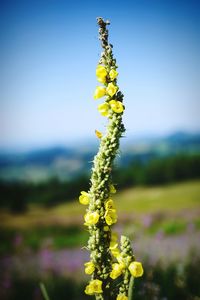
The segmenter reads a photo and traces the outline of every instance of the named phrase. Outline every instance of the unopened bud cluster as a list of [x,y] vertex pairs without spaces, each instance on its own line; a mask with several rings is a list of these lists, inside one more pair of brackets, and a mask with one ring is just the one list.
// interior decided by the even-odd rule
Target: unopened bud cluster
[[[94,159],[91,178],[91,187],[88,192],[82,191],[79,200],[81,204],[87,205],[86,212],[84,216],[84,225],[88,228],[90,235],[87,247],[90,252],[90,261],[85,263],[85,273],[91,275],[91,279],[84,292],[89,295],[95,295],[96,299],[103,300],[127,300],[129,283],[131,275],[135,277],[140,277],[143,273],[143,269],[140,262],[136,262],[132,252],[128,238],[124,236],[121,237],[121,244],[118,248],[118,236],[112,231],[112,227],[117,221],[117,214],[114,202],[112,198],[112,194],[117,193],[111,178],[113,161],[117,154],[119,149],[119,140],[125,130],[122,121],[122,116],[125,108],[123,102],[123,95],[119,90],[117,83],[117,79],[118,75],[116,61],[113,57],[112,49],[112,45],[108,43],[108,31],[106,27],[110,22],[104,22],[103,18],[98,18],[97,21],[99,25],[99,38],[102,43],[103,50],[96,72],[97,79],[101,84],[96,87],[94,94],[94,99],[104,98],[104,102],[98,105],[98,110],[101,115],[108,118],[107,130],[104,134],[97,130],[95,131],[96,135],[100,140],[99,150]],[[116,288],[114,287],[116,278],[121,279]]]

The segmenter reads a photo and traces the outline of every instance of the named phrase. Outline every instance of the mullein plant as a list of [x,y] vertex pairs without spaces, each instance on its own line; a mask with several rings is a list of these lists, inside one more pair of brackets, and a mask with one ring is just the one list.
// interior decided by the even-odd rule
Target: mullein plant
[[97,86],[94,95],[94,99],[104,98],[104,102],[98,105],[98,110],[100,114],[108,119],[108,123],[106,131],[104,134],[97,130],[95,132],[100,141],[99,149],[97,154],[94,158],[91,179],[91,186],[88,192],[82,190],[79,200],[80,203],[87,206],[84,218],[85,223],[90,235],[86,249],[90,250],[90,261],[85,263],[85,273],[92,277],[85,289],[85,294],[95,296],[95,300],[123,300],[132,299],[133,295],[133,286],[134,278],[142,276],[143,272],[143,268],[141,263],[136,261],[128,237],[122,235],[119,242],[117,234],[112,229],[113,225],[117,222],[117,214],[115,204],[112,198],[112,194],[116,193],[116,189],[112,181],[112,167],[114,159],[119,152],[119,141],[125,130],[122,120],[122,118],[125,107],[123,103],[123,95],[119,89],[117,82],[118,73],[117,69],[116,60],[113,56],[112,45],[108,43],[108,31],[106,27],[110,21],[105,21],[101,18],[97,18],[97,22],[99,26],[99,37],[103,50],[96,72],[97,80],[102,84]]

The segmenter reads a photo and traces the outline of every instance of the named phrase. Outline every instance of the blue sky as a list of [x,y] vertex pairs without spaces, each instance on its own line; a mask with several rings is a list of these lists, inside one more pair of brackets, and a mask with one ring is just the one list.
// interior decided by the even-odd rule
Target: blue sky
[[43,0],[37,1],[1,0],[0,5],[0,110],[0,148],[18,148],[59,144],[66,144],[70,141],[94,136],[94,129],[105,130],[106,120],[100,116],[96,108],[102,100],[95,101],[92,96],[96,85],[95,70],[101,50],[98,38],[98,29],[96,23],[96,17],[101,16],[110,20],[110,41],[114,47],[114,52],[119,68],[119,85],[125,96],[126,111],[124,117],[124,122],[127,129],[126,137],[143,134],[167,134],[176,130],[200,131],[199,113],[200,109],[199,98],[200,66],[200,24],[199,1],[144,0],[122,1],[79,1]]

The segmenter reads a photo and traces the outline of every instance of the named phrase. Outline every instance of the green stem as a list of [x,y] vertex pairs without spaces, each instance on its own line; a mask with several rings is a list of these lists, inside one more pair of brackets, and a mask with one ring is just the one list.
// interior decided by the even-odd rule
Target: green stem
[[50,300],[49,295],[48,297],[47,291],[44,284],[42,283],[40,283],[40,288],[42,295],[44,298],[44,300]]
[[128,298],[128,300],[133,300],[134,298],[133,296],[134,292],[133,294],[134,286],[134,278],[132,275],[129,283]]

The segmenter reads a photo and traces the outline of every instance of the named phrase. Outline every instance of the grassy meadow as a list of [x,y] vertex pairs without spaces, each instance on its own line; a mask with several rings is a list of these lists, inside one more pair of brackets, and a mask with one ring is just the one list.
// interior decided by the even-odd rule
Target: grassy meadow
[[[142,214],[151,214],[162,213],[168,215],[168,217],[184,212],[187,214],[188,211],[197,212],[200,208],[200,183],[199,179],[194,181],[183,182],[161,186],[128,188],[117,193],[113,198],[116,202],[116,206],[119,214],[119,221],[123,221],[124,215],[128,218],[136,217],[136,219],[140,218]],[[78,199],[67,203],[61,204],[48,208],[38,205],[29,205],[27,212],[20,214],[12,214],[3,210],[0,212],[1,224],[4,228],[26,229],[35,226],[41,226],[62,225],[64,226],[79,225],[83,224],[83,216],[85,211],[85,207],[79,204]]]
[[[143,279],[136,282],[137,291],[135,299],[170,299],[177,299],[196,300],[200,299],[200,291],[194,283],[197,278],[188,278],[190,272],[197,273],[196,267],[200,260],[198,253],[200,248],[200,180],[194,180],[185,182],[156,186],[127,188],[118,192],[114,197],[118,212],[118,222],[115,226],[115,231],[128,235],[132,240],[136,257],[144,262],[146,271]],[[29,299],[38,300],[42,299],[39,287],[39,281],[45,282],[52,299],[58,300],[70,299],[64,288],[68,287],[71,299],[84,299],[82,284],[87,280],[83,270],[83,265],[89,258],[89,253],[85,248],[89,234],[83,224],[84,207],[76,200],[47,208],[39,205],[29,204],[27,211],[23,213],[14,214],[4,209],[0,211],[1,226],[0,233],[1,242],[0,247],[0,263],[1,267],[0,276],[1,281],[0,292],[0,298],[5,300],[16,299]],[[23,294],[18,293],[18,286],[26,287]],[[175,293],[168,293],[171,288]],[[173,278],[172,282],[169,277]]]

